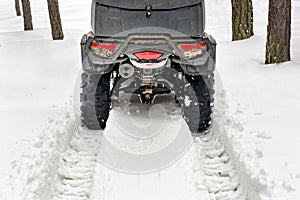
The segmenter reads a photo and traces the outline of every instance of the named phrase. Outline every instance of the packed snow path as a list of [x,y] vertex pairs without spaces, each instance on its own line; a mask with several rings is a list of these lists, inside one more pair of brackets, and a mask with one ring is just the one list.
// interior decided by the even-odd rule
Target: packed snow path
[[[115,187],[110,185],[109,180],[98,180],[101,179],[107,179],[103,173],[109,171],[102,166],[98,166],[98,170],[96,169],[98,164],[96,158],[97,150],[101,144],[99,133],[90,132],[83,138],[75,134],[67,150],[62,155],[59,163],[58,174],[59,178],[54,191],[53,199],[58,200],[78,199],[82,200],[95,199],[119,199],[117,198],[112,198],[111,190],[106,188]],[[239,177],[236,171],[228,153],[226,151],[223,144],[218,140],[213,149],[210,148],[210,143],[203,142],[199,139],[195,139],[192,146],[183,159],[188,159],[188,157],[193,157],[189,160],[193,160],[191,166],[194,171],[190,174],[194,177],[193,173],[198,174],[193,185],[193,181],[186,187],[191,187],[191,191],[195,184],[196,186],[196,190],[201,191],[202,197],[194,197],[195,199],[228,200],[247,200],[239,181]],[[85,144],[89,143],[91,145],[87,148],[82,143],[83,139]],[[123,184],[123,190],[127,190],[127,186]],[[167,178],[162,174],[160,179]],[[93,153],[89,149],[94,149]],[[188,175],[184,178],[189,179]],[[131,177],[136,175],[127,175]],[[118,175],[121,179],[122,175]],[[203,157],[204,153],[207,154]],[[176,184],[175,182],[170,185]],[[120,182],[125,182],[121,180]]]

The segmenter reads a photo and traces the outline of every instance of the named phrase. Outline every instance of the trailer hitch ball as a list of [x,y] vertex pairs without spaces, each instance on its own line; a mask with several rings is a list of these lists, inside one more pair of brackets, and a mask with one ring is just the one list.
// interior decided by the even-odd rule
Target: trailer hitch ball
[[128,64],[122,64],[124,65],[120,65],[119,70],[119,74],[124,78],[129,78],[133,76],[134,74],[134,67],[132,65]]

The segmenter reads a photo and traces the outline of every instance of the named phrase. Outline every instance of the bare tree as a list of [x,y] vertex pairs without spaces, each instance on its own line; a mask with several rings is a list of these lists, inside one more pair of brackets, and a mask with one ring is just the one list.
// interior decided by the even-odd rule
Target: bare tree
[[269,0],[269,9],[268,24],[267,33],[266,56],[265,64],[278,63],[284,62],[290,60],[290,50],[291,28],[291,0]]
[[17,16],[21,16],[21,13],[19,0],[15,0],[15,8]]
[[31,11],[30,2],[29,0],[22,0],[22,8],[23,12],[24,24],[24,28],[25,32],[27,30],[33,30],[32,19]]
[[253,36],[253,11],[252,0],[231,0],[232,4],[232,41],[246,39],[252,36]]
[[47,0],[48,4],[48,8],[50,21],[51,25],[52,33],[52,38],[55,40],[63,39],[64,38],[64,34],[63,33],[61,20],[59,8],[58,0]]

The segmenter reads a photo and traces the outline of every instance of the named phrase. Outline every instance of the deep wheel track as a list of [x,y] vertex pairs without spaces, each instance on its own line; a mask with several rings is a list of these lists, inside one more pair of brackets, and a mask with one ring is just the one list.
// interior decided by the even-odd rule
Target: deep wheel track
[[198,147],[198,151],[208,151],[203,157],[201,163],[201,168],[203,175],[204,180],[201,181],[203,186],[208,192],[211,200],[247,200],[246,196],[243,192],[242,186],[240,184],[240,178],[235,169],[234,164],[231,159],[225,148],[225,147],[219,139],[214,143],[208,142],[214,147],[209,149],[207,144],[199,139],[195,139],[195,144],[197,149]]
[[[100,138],[99,133],[88,133],[82,138],[80,140],[78,135],[74,135],[67,150],[62,154],[59,162],[58,175],[58,180],[55,186],[53,198],[55,200],[67,200],[72,199],[86,200],[91,199],[90,197],[91,191],[94,186],[94,181],[95,175],[100,175],[95,172],[97,149],[100,144]],[[207,154],[201,159],[201,165],[199,169],[203,175],[201,182],[202,186],[209,194],[211,200],[246,200],[246,195],[242,193],[244,192],[239,182],[239,177],[234,167],[234,163],[232,161],[223,144],[219,140],[214,144],[214,148],[209,150]],[[200,140],[195,140],[194,145],[198,152],[207,150],[206,144]],[[82,144],[82,140],[84,140],[84,145],[89,144],[88,148]]]
[[90,191],[93,185],[93,180],[95,172],[96,157],[97,153],[96,153],[100,143],[99,137],[99,133],[86,132],[85,136],[79,136],[75,134],[72,139],[69,146],[65,152],[61,156],[59,161],[58,176],[58,180],[55,186],[54,194],[52,199],[57,200],[86,200],[90,199]]

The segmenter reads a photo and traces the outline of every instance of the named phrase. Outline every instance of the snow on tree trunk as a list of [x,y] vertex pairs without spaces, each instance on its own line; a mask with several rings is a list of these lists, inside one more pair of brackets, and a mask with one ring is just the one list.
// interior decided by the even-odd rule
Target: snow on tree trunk
[[30,2],[29,0],[22,0],[22,8],[23,12],[24,24],[24,29],[25,31],[29,30],[33,30],[32,19],[31,11]]
[[252,36],[253,36],[253,13],[252,0],[231,0],[232,4],[232,37],[233,41],[238,40],[246,39]]
[[291,27],[291,0],[269,0],[269,7],[268,28],[267,33],[266,56],[265,64],[278,63],[284,62],[290,60],[290,49]]
[[51,25],[52,32],[52,36],[53,40],[59,40],[64,38],[64,34],[63,33],[61,20],[60,16],[58,0],[47,0],[48,4],[48,8],[50,21]]
[[15,8],[17,16],[21,16],[20,5],[19,0],[15,0]]

